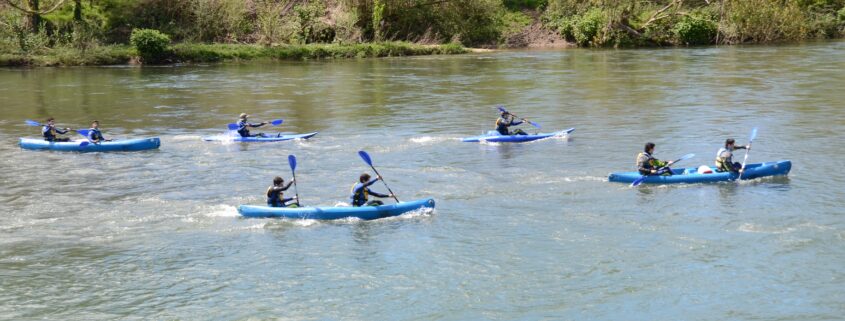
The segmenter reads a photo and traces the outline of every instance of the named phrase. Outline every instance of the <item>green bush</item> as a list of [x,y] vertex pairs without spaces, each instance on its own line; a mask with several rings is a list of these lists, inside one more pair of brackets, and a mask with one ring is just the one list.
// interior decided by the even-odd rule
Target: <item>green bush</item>
[[596,8],[589,11],[582,16],[578,18],[573,27],[573,35],[576,42],[580,45],[584,46],[591,45],[596,46],[601,45],[601,41],[597,39],[602,29],[606,22],[606,18],[604,14],[601,10]]
[[170,37],[157,30],[151,29],[134,29],[131,34],[130,38],[130,42],[137,51],[145,63],[154,63],[159,62],[165,59],[168,51],[168,46],[170,42]]
[[689,45],[703,45],[712,43],[717,33],[717,26],[715,22],[700,17],[692,16],[684,16],[673,28],[672,30],[676,37],[676,42],[680,44]]

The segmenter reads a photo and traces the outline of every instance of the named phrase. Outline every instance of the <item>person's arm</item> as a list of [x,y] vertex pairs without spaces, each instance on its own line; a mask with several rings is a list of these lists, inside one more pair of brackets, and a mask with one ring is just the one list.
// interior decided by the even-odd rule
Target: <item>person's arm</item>
[[378,193],[371,190],[369,190],[369,195],[370,195],[382,198],[390,197],[390,195]]
[[57,133],[61,134],[65,134],[67,133],[69,129],[67,128],[64,129],[64,130],[57,128],[55,129]]
[[289,202],[295,199],[295,197],[290,197],[292,198],[286,198],[282,199],[282,203],[285,204],[288,202]]
[[267,124],[266,122],[262,122],[262,123],[255,124],[251,123],[246,124],[250,127],[256,128],[259,127],[263,126]]
[[746,145],[742,146],[736,146],[734,147],[735,151],[737,149],[747,149],[748,146]]
[[515,121],[516,120],[512,121],[511,121],[510,125],[514,126],[522,124],[525,121],[521,120]]
[[290,188],[293,183],[293,181],[289,181],[286,186],[285,186],[280,190],[283,191],[284,191]]
[[373,178],[368,182],[363,184],[362,187],[368,187],[372,185],[380,179],[378,178]]

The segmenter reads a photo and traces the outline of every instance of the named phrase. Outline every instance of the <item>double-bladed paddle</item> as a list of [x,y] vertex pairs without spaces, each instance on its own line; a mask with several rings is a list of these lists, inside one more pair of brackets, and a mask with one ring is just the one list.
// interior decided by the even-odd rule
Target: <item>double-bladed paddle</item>
[[300,204],[297,185],[295,174],[295,170],[297,165],[296,157],[292,154],[288,156],[288,158],[289,164],[292,171],[293,181],[295,189],[296,201],[297,206],[300,206]]
[[[283,119],[279,119],[268,122],[273,126],[277,126],[283,123]],[[239,126],[235,123],[231,123],[227,125],[229,130],[238,130],[239,128]]]
[[[25,122],[27,125],[32,126],[38,127],[43,126],[43,124],[32,120],[27,119]],[[78,130],[72,130],[82,135],[87,137],[88,132],[89,131],[85,129],[82,129]],[[89,143],[88,141],[82,141],[84,142],[80,142],[79,147],[84,147],[90,144]]]
[[752,129],[752,130],[748,145],[740,171],[739,179],[741,179],[744,172],[745,166],[746,168],[746,164],[753,140],[756,138],[757,134],[757,129],[756,127]]
[[542,127],[540,125],[536,123],[520,117],[514,114],[509,112],[502,106],[499,106],[497,107],[499,111],[505,113],[505,112],[510,114],[517,118],[519,118],[527,122],[538,129]]
[[[368,153],[362,150],[358,152],[359,156],[371,167],[376,174],[377,176],[382,177],[381,176],[372,164],[372,161]],[[400,202],[384,180],[383,177],[381,180],[384,184],[397,203],[399,203]]]
[[[670,164],[674,164],[683,160],[689,159],[695,156],[696,155],[691,153],[685,155],[678,159],[674,161],[670,162]],[[642,176],[633,182],[632,181],[631,187],[634,187],[639,185],[646,179],[648,175],[642,175]],[[667,165],[660,168],[656,171],[659,174],[662,170],[666,169],[671,165]]]

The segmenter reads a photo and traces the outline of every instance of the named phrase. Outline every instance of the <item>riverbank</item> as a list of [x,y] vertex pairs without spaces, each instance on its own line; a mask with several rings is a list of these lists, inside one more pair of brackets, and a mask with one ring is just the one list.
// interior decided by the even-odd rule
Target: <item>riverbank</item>
[[[183,43],[170,46],[164,63],[196,63],[264,59],[289,60],[367,58],[428,55],[461,54],[471,52],[460,44],[426,45],[403,42],[379,42],[346,45],[332,44],[285,45],[277,46],[264,46],[252,44],[201,44]],[[137,49],[127,45],[107,45],[84,49],[58,46],[33,53],[0,53],[0,66],[5,67],[68,66],[137,64],[139,61]]]

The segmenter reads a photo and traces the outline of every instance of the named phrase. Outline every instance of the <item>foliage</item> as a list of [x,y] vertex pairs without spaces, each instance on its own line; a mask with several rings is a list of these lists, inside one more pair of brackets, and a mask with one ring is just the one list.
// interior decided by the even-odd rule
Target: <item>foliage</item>
[[703,45],[712,43],[717,33],[717,27],[716,23],[703,17],[688,15],[682,18],[679,22],[675,24],[672,30],[676,37],[677,43],[687,45]]
[[575,40],[579,45],[586,46],[592,45],[597,46],[601,44],[601,40],[597,39],[602,31],[603,26],[606,24],[607,19],[604,13],[600,9],[596,8],[589,11],[575,20],[572,27],[572,34]]
[[168,45],[170,44],[170,37],[157,30],[151,29],[134,29],[131,34],[130,38],[130,42],[144,61],[148,63],[154,63],[162,61],[167,54]]

